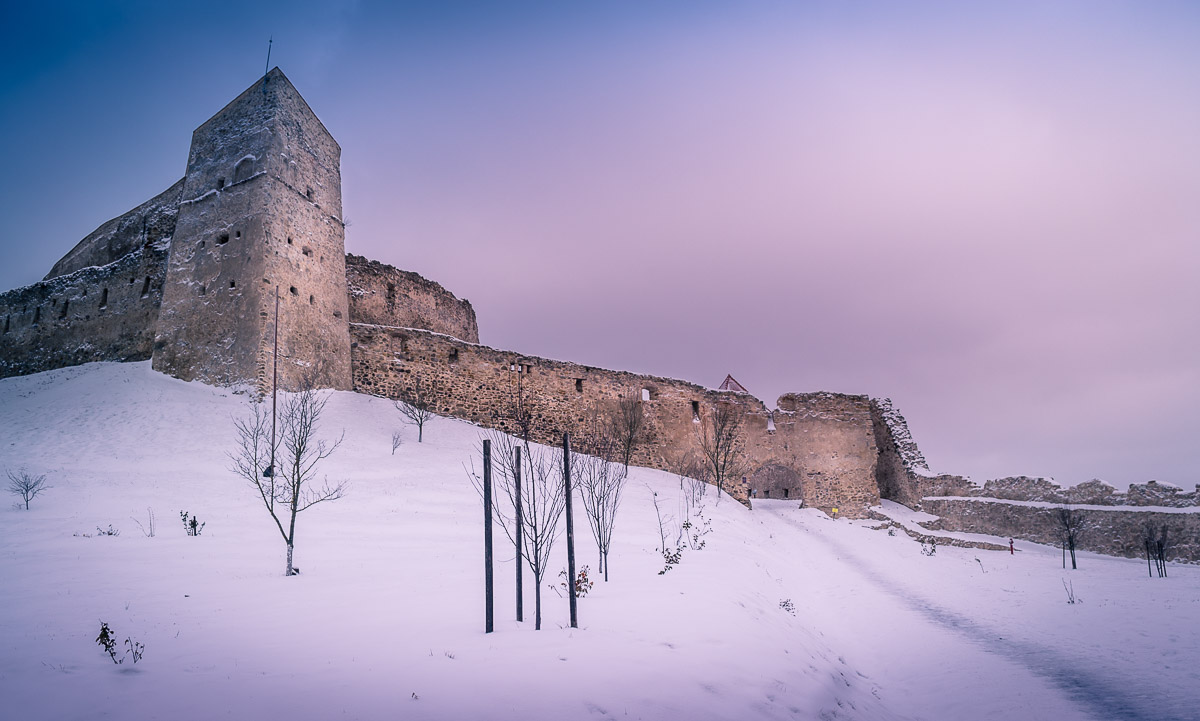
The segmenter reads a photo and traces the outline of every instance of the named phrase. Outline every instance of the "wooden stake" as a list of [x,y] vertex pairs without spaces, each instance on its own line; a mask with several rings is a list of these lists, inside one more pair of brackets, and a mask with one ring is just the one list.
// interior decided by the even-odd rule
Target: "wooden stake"
[[493,558],[492,535],[492,499],[491,476],[491,440],[483,440],[483,450],[484,522],[485,587],[485,633],[490,633],[494,631],[493,612],[494,605],[493,590]]
[[523,552],[522,488],[521,479],[521,449],[518,445],[515,449],[515,511],[516,524],[515,535],[516,561],[516,621],[523,622],[523,581],[522,577],[524,557]]
[[570,626],[578,629],[575,561],[572,504],[572,491],[570,475],[570,447],[569,434],[564,432],[563,437],[564,465],[563,471],[565,490],[565,504],[567,539],[569,599],[570,603]]

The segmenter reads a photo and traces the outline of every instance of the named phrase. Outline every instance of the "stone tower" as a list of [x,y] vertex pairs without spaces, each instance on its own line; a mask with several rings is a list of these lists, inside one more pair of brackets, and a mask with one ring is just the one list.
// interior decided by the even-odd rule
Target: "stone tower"
[[193,132],[175,231],[171,244],[152,356],[153,368],[180,378],[223,385],[250,383],[264,390],[270,388],[275,327],[275,297],[279,296],[278,361],[280,388],[296,388],[301,382],[344,390],[351,387],[350,348],[340,173],[340,147],[284,74],[276,67]]

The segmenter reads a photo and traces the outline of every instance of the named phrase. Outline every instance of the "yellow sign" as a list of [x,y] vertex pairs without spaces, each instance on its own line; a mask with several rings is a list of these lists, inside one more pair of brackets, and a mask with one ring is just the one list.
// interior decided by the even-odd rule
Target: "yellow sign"
[[832,508],[832,512],[835,514],[838,513],[838,508],[834,507],[836,508]]

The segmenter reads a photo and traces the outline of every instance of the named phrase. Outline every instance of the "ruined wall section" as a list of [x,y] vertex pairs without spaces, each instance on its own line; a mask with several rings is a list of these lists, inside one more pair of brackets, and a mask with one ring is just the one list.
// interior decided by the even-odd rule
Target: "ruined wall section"
[[839,515],[857,517],[866,513],[866,509],[879,503],[876,469],[878,450],[873,431],[869,400],[866,396],[820,392],[784,394],[777,401],[778,410],[773,414],[774,431],[754,424],[751,428],[751,457],[759,468],[751,475],[750,483],[758,495],[764,495],[758,478],[764,468],[786,468],[796,473],[802,485],[801,496],[805,503],[831,512],[836,507]]
[[[635,449],[633,464],[673,471],[684,455],[700,456],[700,436],[709,427],[718,404],[735,404],[745,413],[744,451],[750,477],[762,482],[791,483],[789,496],[821,509],[852,517],[864,515],[868,507],[878,503],[874,467],[875,449],[867,397],[832,394],[792,394],[781,399],[781,410],[772,417],[760,400],[748,394],[716,391],[678,380],[603,369],[498,350],[418,329],[356,324],[351,325],[354,390],[391,398],[411,397],[416,377],[436,388],[436,412],[509,432],[516,432],[510,413],[518,394],[525,399],[533,415],[536,442],[551,444],[561,443],[561,432],[591,429],[623,397],[641,398],[646,420],[646,440]],[[730,494],[746,503],[751,486],[735,479]]]
[[349,303],[350,322],[387,326],[417,328],[444,334],[472,343],[479,343],[479,338],[475,312],[467,299],[460,300],[438,283],[428,280],[417,274],[349,253],[346,257],[346,280]]
[[0,322],[4,325],[0,341],[0,377],[22,375],[95,361],[136,361],[150,358],[165,273],[169,240],[162,240],[125,254],[117,261],[100,267],[89,266],[74,272],[0,294]]
[[184,181],[182,178],[160,194],[122,215],[105,222],[82,240],[56,263],[46,276],[45,280],[72,273],[83,268],[105,266],[144,246],[170,240],[173,234]]
[[872,423],[879,451],[876,479],[880,497],[918,510],[922,508],[922,499],[928,496],[957,495],[974,495],[980,488],[964,477],[951,474],[935,474],[931,472],[924,457],[912,436],[905,419],[893,405],[890,399],[871,399],[870,404]]
[[340,148],[277,67],[194,132],[154,347],[153,368],[178,377],[225,385],[251,383],[265,389],[271,378],[276,293],[280,296],[279,369],[282,387],[296,387],[304,380],[323,387],[350,387],[348,312],[345,287],[344,230],[341,218]]

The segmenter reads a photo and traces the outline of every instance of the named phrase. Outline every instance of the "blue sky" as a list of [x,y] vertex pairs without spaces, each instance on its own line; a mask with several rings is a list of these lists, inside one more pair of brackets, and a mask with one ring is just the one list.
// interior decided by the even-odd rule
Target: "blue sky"
[[6,5],[0,12],[0,187],[7,232],[0,234],[0,288],[33,283],[82,236],[182,177],[190,132],[263,73],[267,49],[342,145],[347,249],[424,274],[474,302],[486,345],[717,385],[728,371],[769,404],[784,391],[830,390],[893,397],[935,470],[989,477],[1024,473],[1072,483],[1099,477],[1121,484],[1153,478],[1189,487],[1200,481],[1189,453],[1200,430],[1200,282],[1200,56],[1198,9],[1187,3],[288,3],[77,3]]

